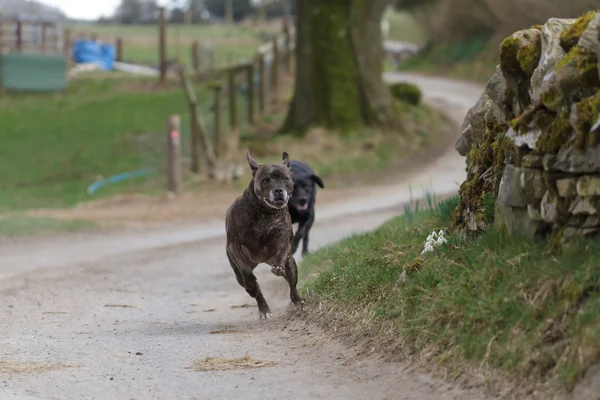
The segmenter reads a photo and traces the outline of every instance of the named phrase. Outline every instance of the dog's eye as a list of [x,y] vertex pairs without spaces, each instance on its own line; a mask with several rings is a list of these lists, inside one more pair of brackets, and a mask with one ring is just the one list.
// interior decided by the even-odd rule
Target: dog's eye
[[284,177],[283,179],[284,181],[288,181],[290,179],[288,177]]
[[270,182],[270,178],[267,177],[262,179],[262,183],[266,183]]

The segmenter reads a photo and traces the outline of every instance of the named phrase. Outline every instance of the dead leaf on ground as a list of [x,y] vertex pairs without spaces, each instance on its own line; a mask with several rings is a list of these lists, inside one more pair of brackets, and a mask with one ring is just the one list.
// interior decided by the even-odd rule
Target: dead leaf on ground
[[232,359],[216,357],[208,357],[202,360],[197,361],[190,367],[185,368],[195,371],[203,372],[210,371],[225,371],[238,370],[262,368],[275,366],[277,363],[270,361],[254,360],[249,356],[247,355],[241,358],[234,358]]
[[76,367],[77,366],[65,364],[59,363],[48,363],[25,361],[27,362],[18,361],[0,360],[0,374],[8,374],[31,373],[41,373]]

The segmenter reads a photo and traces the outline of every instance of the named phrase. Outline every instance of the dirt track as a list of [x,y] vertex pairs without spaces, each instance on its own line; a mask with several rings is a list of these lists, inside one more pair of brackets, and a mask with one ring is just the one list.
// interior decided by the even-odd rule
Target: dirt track
[[[406,372],[403,364],[383,363],[375,359],[355,361],[352,352],[317,328],[283,318],[289,305],[285,281],[270,274],[269,268],[257,268],[257,277],[276,318],[268,322],[260,321],[253,301],[237,283],[224,256],[223,221],[212,224],[191,225],[153,231],[144,230],[6,243],[0,249],[0,291],[4,299],[0,311],[2,346],[0,356],[0,399],[233,399],[278,399],[282,398],[325,399],[486,399],[484,395],[476,390],[464,391],[426,376]],[[418,188],[431,185],[438,195],[453,192],[464,178],[464,161],[451,147],[444,155],[405,181],[391,186],[370,188],[354,198],[346,198],[319,208],[311,242],[313,249],[338,240],[351,233],[372,229],[401,210],[401,204],[408,200],[408,184],[413,186],[413,195],[420,195]],[[394,74],[386,77],[391,80],[411,80],[423,88],[427,100],[443,106],[457,122],[461,122],[467,108],[474,104],[482,89],[477,86],[440,79]],[[187,368],[212,356],[208,367],[222,371],[198,371]],[[242,358],[246,355],[257,362],[257,368],[244,369],[254,364]]]

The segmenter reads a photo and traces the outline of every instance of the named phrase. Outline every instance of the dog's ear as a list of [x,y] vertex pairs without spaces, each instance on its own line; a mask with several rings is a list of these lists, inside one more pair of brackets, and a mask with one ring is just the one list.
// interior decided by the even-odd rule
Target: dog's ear
[[257,173],[256,172],[260,166],[260,164],[255,160],[252,157],[249,150],[247,150],[247,159],[252,172],[252,176],[255,177],[253,176]]
[[324,188],[324,185],[322,179],[318,176],[313,174],[312,176],[311,174],[311,178],[319,187]]
[[284,165],[288,168],[290,167],[291,159],[290,161],[289,154],[285,151],[283,151],[282,157],[282,161],[283,165]]

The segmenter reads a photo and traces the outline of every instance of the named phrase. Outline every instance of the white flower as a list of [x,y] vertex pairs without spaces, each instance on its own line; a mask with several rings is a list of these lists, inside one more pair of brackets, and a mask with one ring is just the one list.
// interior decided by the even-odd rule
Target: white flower
[[444,236],[444,231],[442,230],[440,230],[438,234],[438,236]]
[[426,243],[424,249],[421,254],[424,254],[428,252],[433,252],[433,247],[430,243]]
[[434,230],[431,235],[433,238],[437,238],[438,235]]
[[447,240],[442,236],[440,237],[439,237],[436,243],[437,245],[441,245],[447,243]]

